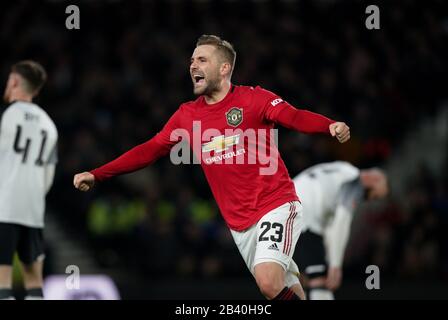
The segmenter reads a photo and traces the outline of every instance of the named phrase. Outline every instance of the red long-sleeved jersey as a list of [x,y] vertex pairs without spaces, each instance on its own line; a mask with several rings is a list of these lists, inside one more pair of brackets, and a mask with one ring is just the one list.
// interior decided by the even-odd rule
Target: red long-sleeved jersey
[[287,202],[298,200],[293,183],[273,141],[273,129],[275,124],[306,133],[329,133],[329,126],[333,121],[321,115],[304,110],[296,109],[273,93],[259,87],[233,86],[222,101],[214,104],[207,104],[203,96],[194,101],[182,104],[158,134],[148,141],[135,147],[118,158],[98,168],[91,171],[98,182],[114,176],[135,171],[147,166],[169,152],[182,138],[187,140],[196,157],[200,162],[212,191],[226,223],[231,229],[239,231],[246,229],[255,223],[267,212]]

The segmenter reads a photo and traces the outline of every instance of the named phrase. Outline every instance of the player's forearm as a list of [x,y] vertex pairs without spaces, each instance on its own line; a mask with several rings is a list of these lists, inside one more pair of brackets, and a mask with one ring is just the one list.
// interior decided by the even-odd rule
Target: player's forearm
[[289,105],[286,105],[277,113],[275,121],[284,127],[305,133],[325,133],[329,134],[329,125],[335,122],[335,121],[324,116],[323,115],[306,110],[297,109]]
[[53,184],[55,169],[55,165],[53,164],[48,164],[45,169],[45,189],[47,194]]
[[335,217],[332,224],[328,227],[324,234],[325,242],[326,247],[328,252],[328,262],[331,267],[341,267],[343,263],[344,254],[348,241],[350,233],[350,227],[352,219],[352,214],[344,207],[340,207],[336,209]]
[[150,140],[133,148],[116,159],[100,167],[90,171],[95,176],[95,180],[100,181],[119,175],[136,171],[149,165],[165,154],[169,151],[169,147],[160,144],[155,137]]

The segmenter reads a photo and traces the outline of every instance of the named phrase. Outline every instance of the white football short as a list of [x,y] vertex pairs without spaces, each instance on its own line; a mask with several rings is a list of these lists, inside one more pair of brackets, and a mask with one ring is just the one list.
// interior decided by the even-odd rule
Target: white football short
[[232,235],[237,246],[250,272],[254,275],[254,266],[263,262],[275,262],[281,265],[286,272],[285,283],[289,287],[299,282],[298,276],[299,272],[297,264],[292,259],[296,244],[303,226],[302,207],[300,201],[292,201],[284,204],[272,210],[266,214],[255,224],[249,228],[243,231],[237,231],[231,230]]

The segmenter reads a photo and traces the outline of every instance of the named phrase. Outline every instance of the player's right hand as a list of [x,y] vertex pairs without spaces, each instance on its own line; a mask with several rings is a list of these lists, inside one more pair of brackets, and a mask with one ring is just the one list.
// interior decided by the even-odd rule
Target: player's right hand
[[85,192],[90,190],[94,185],[95,180],[95,176],[89,172],[85,172],[77,174],[74,177],[74,181],[73,181],[75,188]]

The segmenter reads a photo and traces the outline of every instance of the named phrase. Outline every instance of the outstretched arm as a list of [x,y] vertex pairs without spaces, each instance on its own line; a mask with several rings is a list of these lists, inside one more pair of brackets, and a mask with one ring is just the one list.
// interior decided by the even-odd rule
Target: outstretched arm
[[343,143],[349,140],[350,136],[349,127],[343,122],[337,122],[317,113],[305,110],[297,109],[285,102],[284,105],[279,107],[279,111],[271,113],[271,120],[285,127],[304,133],[330,133],[332,136],[337,138],[339,142]]
[[178,119],[179,115],[177,111],[170,119],[162,130],[158,134],[148,141],[135,147],[112,161],[104,165],[89,172],[84,172],[75,175],[73,183],[76,188],[82,191],[87,191],[91,189],[96,181],[101,181],[116,176],[136,171],[145,167],[151,164],[161,157],[169,152],[172,146],[178,142],[179,135],[172,134],[174,130],[178,128]]
[[135,147],[114,160],[100,167],[90,171],[95,176],[95,180],[100,181],[110,178],[117,175],[121,175],[139,170],[155,162],[155,161],[169,152],[171,145],[164,144],[160,142],[157,136],[148,141]]
[[119,175],[136,171],[149,165],[168,152],[170,148],[165,145],[160,144],[156,136],[150,140],[133,148],[116,159],[100,167],[90,171],[74,175],[74,187],[82,191],[89,191],[94,185],[95,181],[100,181]]
[[306,110],[298,109],[294,107],[273,93],[269,91],[257,87],[258,92],[257,97],[263,106],[262,112],[264,119],[281,125],[287,128],[295,130],[304,133],[323,133],[330,134],[338,139],[339,142],[343,143],[349,140],[350,136],[350,131],[348,126],[343,122],[338,122],[328,118],[320,114]]

